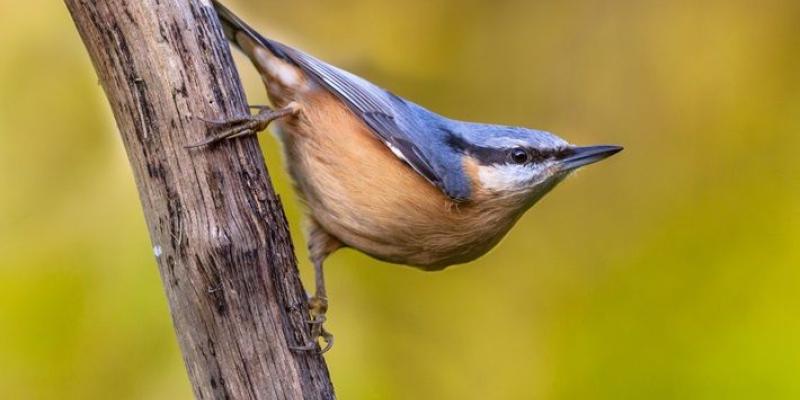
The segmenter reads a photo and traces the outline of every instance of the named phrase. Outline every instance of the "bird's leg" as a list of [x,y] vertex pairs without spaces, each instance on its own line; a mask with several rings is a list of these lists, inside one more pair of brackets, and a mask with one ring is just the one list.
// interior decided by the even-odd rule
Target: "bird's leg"
[[332,345],[332,335],[326,332],[322,325],[326,322],[326,315],[328,308],[328,300],[325,286],[323,266],[321,261],[314,262],[315,284],[315,295],[309,299],[309,309],[311,317],[310,323],[312,328],[312,338],[322,337],[328,343],[323,351],[327,351]]
[[333,335],[324,328],[328,306],[328,301],[324,277],[323,264],[324,259],[334,251],[342,247],[342,243],[324,230],[312,219],[309,228],[309,249],[314,267],[315,279],[315,293],[309,300],[309,306],[311,334],[310,341],[304,345],[290,348],[299,351],[310,351],[318,348],[318,340],[322,339],[325,344],[320,353],[328,351],[333,345]]
[[314,261],[315,283],[315,295],[309,299],[309,306],[310,318],[309,322],[311,329],[311,338],[309,342],[301,346],[291,346],[292,349],[298,351],[309,351],[317,349],[318,339],[322,339],[325,345],[319,352],[324,353],[328,351],[333,345],[333,335],[324,328],[324,324],[327,320],[326,315],[328,308],[328,303],[324,280],[324,276],[322,260]]
[[309,351],[317,348],[317,340],[321,339],[325,342],[325,346],[319,352],[324,353],[330,349],[333,345],[333,335],[324,328],[324,324],[327,320],[326,315],[328,308],[328,301],[325,287],[324,276],[322,261],[314,261],[315,283],[315,293],[309,300],[309,308],[310,318],[308,322],[311,328],[311,341],[302,346],[296,346],[292,347],[293,350],[304,351]]
[[292,102],[285,107],[278,109],[272,109],[266,106],[251,106],[251,108],[260,110],[256,115],[224,121],[214,120],[210,120],[199,118],[211,127],[212,132],[215,132],[212,136],[198,143],[186,146],[188,148],[192,148],[205,146],[217,143],[221,141],[246,135],[255,134],[266,129],[270,123],[278,119],[292,115],[296,115],[299,111],[300,107],[298,103]]
[[259,111],[271,109],[271,107],[266,105],[248,105],[248,108],[251,109],[259,110]]

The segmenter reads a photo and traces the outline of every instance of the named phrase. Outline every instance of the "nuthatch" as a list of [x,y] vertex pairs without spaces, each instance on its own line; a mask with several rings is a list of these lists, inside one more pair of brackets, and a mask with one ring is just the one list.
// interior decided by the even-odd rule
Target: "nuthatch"
[[261,75],[275,109],[264,109],[253,117],[216,123],[218,132],[197,146],[263,130],[274,120],[284,146],[286,162],[297,191],[307,206],[309,251],[316,278],[315,294],[311,299],[313,341],[297,348],[303,350],[317,349],[317,338],[326,341],[325,352],[332,344],[332,337],[322,326],[328,306],[322,265],[327,256],[339,249],[348,246],[381,260],[432,271],[474,260],[495,246],[527,209],[577,168],[602,160],[622,150],[620,146],[575,146],[552,134],[524,128],[473,123],[445,118],[379,87],[355,75],[321,61],[305,53],[260,35],[224,6],[213,1],[227,38],[250,58]]

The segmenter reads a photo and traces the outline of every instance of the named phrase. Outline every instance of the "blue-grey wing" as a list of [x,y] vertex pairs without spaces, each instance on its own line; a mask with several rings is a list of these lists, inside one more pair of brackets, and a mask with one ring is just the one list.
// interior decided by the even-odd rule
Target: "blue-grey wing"
[[439,157],[433,149],[424,147],[435,142],[435,132],[424,132],[432,128],[419,120],[420,108],[355,75],[326,63],[300,51],[271,40],[266,39],[276,54],[292,62],[347,105],[353,113],[365,122],[376,136],[397,156],[403,160],[428,181],[439,188],[452,199],[465,200],[469,197],[469,187],[461,169],[460,160]]
[[394,154],[403,160],[417,172],[454,200],[468,200],[471,191],[469,181],[463,172],[460,157],[443,147],[443,136],[437,125],[443,123],[444,119],[396,96],[359,77],[330,65],[302,52],[262,36],[220,3],[214,0],[213,4],[222,23],[223,32],[234,44],[238,43],[237,34],[242,33],[262,45],[276,56],[298,66],[314,80],[346,104],[352,112],[366,123],[379,140],[388,146]]

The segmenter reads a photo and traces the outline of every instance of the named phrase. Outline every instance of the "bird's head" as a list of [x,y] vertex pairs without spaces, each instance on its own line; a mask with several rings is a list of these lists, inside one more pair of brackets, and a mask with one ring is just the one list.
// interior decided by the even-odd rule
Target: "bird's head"
[[584,147],[572,145],[551,133],[523,128],[479,124],[465,123],[448,135],[448,144],[451,149],[469,160],[471,178],[482,191],[496,197],[511,197],[524,200],[530,206],[545,194],[568,175],[579,168],[604,159],[622,150],[620,146],[605,145]]

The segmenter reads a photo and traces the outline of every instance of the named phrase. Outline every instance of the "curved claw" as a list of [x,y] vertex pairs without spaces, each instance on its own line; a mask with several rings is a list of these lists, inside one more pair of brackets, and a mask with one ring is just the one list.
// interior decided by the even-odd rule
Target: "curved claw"
[[[319,355],[327,352],[333,347],[334,341],[333,335],[325,329],[323,325],[327,320],[326,314],[328,306],[327,298],[319,296],[315,296],[309,299],[309,303],[311,316],[306,322],[311,326],[311,339],[305,344],[301,346],[289,346],[290,349],[296,351],[317,351]],[[324,342],[324,346],[320,349],[320,339]]]
[[334,342],[334,336],[330,333],[324,330],[320,334],[316,339],[322,339],[325,343],[324,347],[320,348],[318,340],[312,340],[301,346],[288,346],[291,350],[299,352],[310,351],[315,351],[319,354],[323,354],[330,350],[333,346]]
[[326,331],[323,330],[322,334],[320,337],[325,341],[326,345],[326,346],[319,351],[319,354],[323,354],[330,350],[333,346],[334,342],[334,336],[330,333]]

